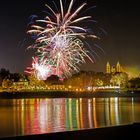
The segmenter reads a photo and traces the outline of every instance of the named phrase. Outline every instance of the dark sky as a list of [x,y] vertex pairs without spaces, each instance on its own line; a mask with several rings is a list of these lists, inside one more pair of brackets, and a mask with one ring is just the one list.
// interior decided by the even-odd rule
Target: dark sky
[[[98,31],[97,28],[104,30],[101,33],[100,29],[98,33],[102,38],[96,43],[103,49],[105,53],[104,53],[99,49],[95,48],[96,52],[100,57],[95,56],[96,60],[95,64],[83,65],[82,69],[87,70],[100,71],[104,71],[106,62],[109,61],[113,65],[119,60],[121,64],[125,67],[131,67],[135,66],[140,67],[140,13],[140,8],[137,0],[94,0],[87,0],[88,8],[92,5],[97,7],[89,10],[89,15],[92,15],[94,20],[98,22],[95,24],[93,24],[92,29]],[[26,30],[27,32],[27,26],[29,22],[29,17],[32,15],[40,15],[45,8],[45,3],[51,3],[50,0],[30,0],[26,1],[12,0],[11,1],[7,0],[2,0],[0,4],[0,68],[5,68],[10,70],[10,72],[18,72],[23,73],[26,67],[30,65],[32,59],[31,52],[25,50],[29,44],[29,40],[28,42],[27,37]],[[79,3],[80,4],[85,0],[76,0],[76,4],[74,6]]]

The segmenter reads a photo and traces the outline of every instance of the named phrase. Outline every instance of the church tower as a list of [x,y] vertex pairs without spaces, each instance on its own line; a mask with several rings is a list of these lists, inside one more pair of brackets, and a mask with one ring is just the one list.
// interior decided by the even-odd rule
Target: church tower
[[122,72],[120,63],[119,62],[118,60],[116,67],[116,72]]
[[111,73],[111,67],[109,62],[107,62],[106,67],[106,73],[109,74]]

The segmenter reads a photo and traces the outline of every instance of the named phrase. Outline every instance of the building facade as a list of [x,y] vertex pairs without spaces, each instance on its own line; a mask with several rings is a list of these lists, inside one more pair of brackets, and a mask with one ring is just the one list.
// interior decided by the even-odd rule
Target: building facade
[[109,74],[119,72],[117,73],[123,72],[122,66],[120,65],[119,60],[116,65],[111,66],[109,62],[107,62],[106,67],[106,73]]

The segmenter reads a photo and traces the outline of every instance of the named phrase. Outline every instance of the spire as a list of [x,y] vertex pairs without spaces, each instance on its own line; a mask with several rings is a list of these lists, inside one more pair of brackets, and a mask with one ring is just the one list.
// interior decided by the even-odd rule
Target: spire
[[118,66],[120,66],[119,60],[117,63]]
[[106,73],[109,74],[111,73],[111,67],[109,62],[107,62],[106,67]]
[[121,72],[121,66],[118,60],[116,67],[116,72]]

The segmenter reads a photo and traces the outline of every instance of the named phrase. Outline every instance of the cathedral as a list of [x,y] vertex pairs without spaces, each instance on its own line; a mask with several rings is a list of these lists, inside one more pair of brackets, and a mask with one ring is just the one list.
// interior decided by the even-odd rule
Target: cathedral
[[116,62],[118,63],[114,66],[111,66],[109,62],[107,62],[106,67],[106,73],[109,74],[119,72],[123,72],[122,66],[121,66],[119,62]]

